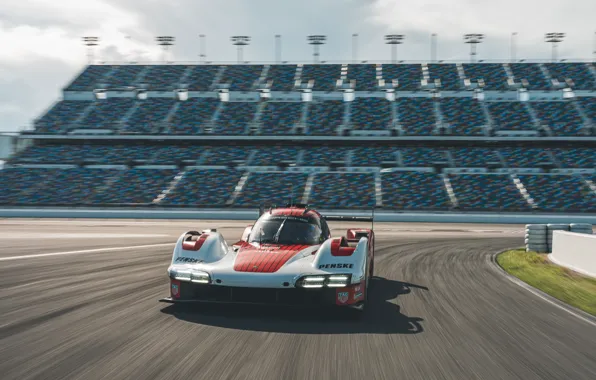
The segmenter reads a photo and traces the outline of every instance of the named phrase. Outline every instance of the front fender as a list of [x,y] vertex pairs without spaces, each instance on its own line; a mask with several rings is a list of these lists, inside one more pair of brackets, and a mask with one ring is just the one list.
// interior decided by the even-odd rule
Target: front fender
[[[208,232],[201,234],[193,231],[189,231],[182,234],[178,239],[173,251],[171,265],[182,264],[189,264],[212,263],[220,260],[230,252],[230,248],[220,232]],[[196,240],[190,244],[188,239],[193,236]]]
[[364,279],[367,265],[367,258],[369,250],[367,238],[361,238],[351,254],[347,255],[350,250],[345,250],[338,256],[338,245],[344,248],[348,245],[342,242],[346,238],[332,238],[325,241],[316,253],[312,264],[313,268],[332,274],[352,274],[352,283],[357,283]]

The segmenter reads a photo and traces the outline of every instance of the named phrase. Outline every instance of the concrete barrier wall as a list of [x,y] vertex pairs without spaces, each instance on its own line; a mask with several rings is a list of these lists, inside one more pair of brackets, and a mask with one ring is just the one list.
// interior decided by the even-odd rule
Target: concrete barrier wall
[[[207,210],[171,209],[173,210],[128,209],[37,208],[1,208],[0,217],[6,218],[10,217],[19,218],[96,218],[107,219],[111,218],[128,219],[209,219],[232,220],[255,220],[258,215],[258,210],[235,210],[231,209]],[[385,212],[375,212],[375,222],[411,222],[444,223],[480,223],[503,224],[554,223],[585,223],[596,224],[596,215],[535,214],[511,213],[453,213],[447,212],[443,213]],[[346,211],[320,210],[323,214],[363,216],[370,216],[372,211]]]
[[578,272],[596,278],[596,235],[582,234],[563,231],[553,231],[552,253],[548,256],[555,264],[563,266]]

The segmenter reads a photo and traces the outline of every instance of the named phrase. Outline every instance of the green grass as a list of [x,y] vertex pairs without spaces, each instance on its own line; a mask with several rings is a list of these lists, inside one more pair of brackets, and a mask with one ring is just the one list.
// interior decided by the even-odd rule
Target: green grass
[[504,270],[532,286],[570,305],[596,316],[596,279],[583,276],[566,268],[561,267],[554,264],[549,261],[546,254],[540,254],[519,249],[505,252],[497,256],[497,262]]

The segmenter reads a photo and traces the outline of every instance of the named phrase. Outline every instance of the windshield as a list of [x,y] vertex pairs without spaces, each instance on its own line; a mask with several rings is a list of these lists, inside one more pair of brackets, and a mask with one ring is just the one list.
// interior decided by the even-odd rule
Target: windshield
[[249,242],[253,243],[272,244],[282,244],[286,245],[293,244],[311,245],[320,244],[323,238],[321,229],[312,218],[304,218],[285,216],[270,216],[270,217],[258,220],[251,232]]

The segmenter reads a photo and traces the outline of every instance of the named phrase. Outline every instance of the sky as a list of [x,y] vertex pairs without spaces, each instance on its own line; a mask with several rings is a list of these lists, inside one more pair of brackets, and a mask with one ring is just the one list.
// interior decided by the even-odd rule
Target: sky
[[112,62],[133,61],[155,62],[163,58],[163,51],[155,44],[155,37],[160,35],[175,36],[175,44],[168,53],[168,60],[194,62],[199,60],[199,35],[204,33],[207,60],[235,62],[237,51],[230,41],[232,35],[251,35],[251,44],[244,49],[244,61],[275,61],[275,34],[281,34],[283,61],[312,61],[312,48],[305,42],[308,34],[326,34],[327,42],[321,49],[321,61],[347,61],[352,59],[352,34],[358,34],[357,59],[371,61],[390,60],[390,48],[384,44],[383,35],[396,33],[405,35],[405,41],[398,49],[398,60],[426,60],[430,58],[430,34],[438,33],[437,59],[465,61],[469,59],[469,46],[463,43],[462,35],[466,33],[484,33],[486,38],[478,48],[478,59],[510,59],[511,33],[516,32],[516,55],[518,59],[550,59],[551,46],[544,42],[544,32],[565,32],[567,37],[558,50],[559,58],[592,58],[596,34],[596,0],[501,0],[497,1],[469,0],[192,0],[0,0],[0,131],[15,131],[30,125],[60,98],[62,90],[87,64],[87,51],[81,40],[82,36],[99,36],[101,45],[95,50],[95,60]]

